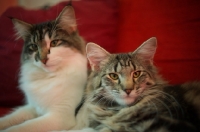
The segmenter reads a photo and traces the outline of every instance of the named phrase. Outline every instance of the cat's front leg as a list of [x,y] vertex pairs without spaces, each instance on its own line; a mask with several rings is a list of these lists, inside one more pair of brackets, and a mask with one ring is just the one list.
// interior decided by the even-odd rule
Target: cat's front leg
[[2,130],[10,127],[21,123],[27,120],[37,117],[37,115],[34,108],[28,105],[26,105],[21,107],[20,107],[16,109],[11,113],[1,118],[0,119],[0,130]]
[[108,127],[115,131],[120,132],[120,131],[129,132],[129,131],[133,132],[137,130],[137,123],[143,119],[148,118],[150,116],[156,116],[157,114],[157,112],[153,106],[153,108],[148,105],[144,103],[145,104],[140,104],[138,105],[125,108],[124,108],[114,115],[107,120],[103,120],[102,123],[106,125]]
[[[128,132],[130,127],[129,127],[130,125],[135,123],[136,122],[135,118],[136,119],[137,114],[136,110],[137,112],[137,107],[126,107],[128,108],[124,108],[117,113],[113,115],[114,116],[108,118],[105,120],[101,120],[101,124],[102,123],[112,130],[116,131],[117,132],[122,132],[120,131],[127,132]],[[130,130],[133,132],[134,132],[134,130]]]
[[28,120],[20,124],[10,127],[7,129],[5,129],[5,132],[47,132],[57,130],[57,131],[62,130],[70,130],[75,124],[75,118],[73,114],[69,115],[66,116],[66,114],[61,112],[49,112],[51,113],[46,113],[46,114],[30,120]]
[[[111,120],[109,119],[113,116],[114,116],[116,111],[111,110],[107,110],[95,105],[91,105],[89,106],[90,112],[90,118],[92,119],[92,123],[93,121],[97,121],[101,123],[102,123],[102,127],[101,125],[97,127],[99,128],[96,129],[100,130],[97,132],[112,132],[113,128],[113,126],[115,130],[117,130],[121,131],[119,130],[123,130],[125,129],[122,129],[120,124],[119,123],[113,124],[115,123],[115,119]],[[119,132],[117,131],[116,131],[117,132]]]
[[91,104],[89,105],[88,106],[88,107],[90,111],[90,117],[95,120],[98,121],[105,120],[110,117],[114,114],[113,111],[108,110],[104,110],[104,109],[98,106]]

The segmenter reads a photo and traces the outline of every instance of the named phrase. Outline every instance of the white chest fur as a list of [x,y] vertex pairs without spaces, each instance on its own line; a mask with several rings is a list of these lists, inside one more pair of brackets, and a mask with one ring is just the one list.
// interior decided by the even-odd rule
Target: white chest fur
[[[77,52],[74,52],[69,49],[70,48],[64,49],[68,51],[56,50],[52,51],[51,56],[49,56],[49,61],[46,66],[42,65],[39,61],[36,65],[32,62],[25,63],[21,68],[20,87],[25,94],[27,103],[32,106],[36,108],[38,114],[43,114],[49,111],[61,111],[65,112],[68,106],[74,109],[78,105],[81,100],[87,77],[87,60],[85,56]],[[63,56],[62,52],[67,54]]]

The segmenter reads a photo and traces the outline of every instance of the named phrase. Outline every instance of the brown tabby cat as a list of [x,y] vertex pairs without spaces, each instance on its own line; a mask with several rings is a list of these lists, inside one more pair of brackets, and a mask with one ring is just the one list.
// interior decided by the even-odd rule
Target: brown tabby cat
[[79,129],[83,127],[90,127],[95,129],[83,129],[82,132],[85,131],[116,132],[190,132],[200,131],[200,83],[196,82],[192,83],[186,83],[182,85],[171,86],[160,77],[153,63],[153,58],[157,48],[156,38],[151,38],[145,42],[137,49],[134,52],[121,54],[111,54],[96,44],[90,43],[88,44],[86,49],[88,58],[92,69],[92,72],[89,78],[89,82],[86,91],[86,101],[78,114],[77,118],[79,122],[74,129]]

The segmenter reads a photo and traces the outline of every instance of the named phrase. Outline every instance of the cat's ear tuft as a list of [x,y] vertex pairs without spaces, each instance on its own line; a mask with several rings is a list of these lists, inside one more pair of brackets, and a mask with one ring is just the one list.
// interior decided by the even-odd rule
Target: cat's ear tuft
[[88,43],[86,46],[86,51],[87,57],[89,61],[90,65],[93,71],[94,70],[99,70],[100,66],[100,63],[106,60],[110,55],[111,54],[104,49],[98,45],[94,43]]
[[14,25],[14,27],[16,31],[16,33],[17,39],[21,38],[25,40],[26,37],[29,33],[30,35],[30,29],[32,26],[32,25],[17,19],[13,18],[11,18],[12,21]]
[[146,41],[138,48],[136,50],[134,53],[136,53],[136,55],[144,60],[151,60],[149,61],[153,60],[155,52],[156,52],[157,44],[157,39],[154,37],[151,38]]
[[66,6],[61,12],[57,18],[56,17],[56,21],[57,21],[59,26],[63,29],[67,31],[69,33],[75,32],[77,29],[76,19],[74,10],[72,6]]

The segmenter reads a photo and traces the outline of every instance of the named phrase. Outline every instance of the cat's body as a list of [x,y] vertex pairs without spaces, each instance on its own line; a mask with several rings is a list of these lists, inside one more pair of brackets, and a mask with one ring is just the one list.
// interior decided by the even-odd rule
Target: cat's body
[[196,104],[194,105],[183,96],[189,95],[185,92],[192,86],[199,89],[194,92],[200,92],[200,83],[196,84],[191,82],[185,90],[181,85],[172,86],[168,86],[154,87],[159,92],[152,92],[152,94],[144,96],[138,103],[132,106],[122,107],[114,107],[110,104],[109,106],[105,105],[104,107],[95,105],[99,102],[93,102],[93,104],[88,105],[89,110],[90,114],[90,127],[91,127],[98,131],[105,132],[164,132],[197,132],[200,130],[199,125],[200,124],[199,117],[199,113],[198,109],[199,105]]
[[57,130],[64,130],[69,129],[76,124],[75,115],[75,111],[81,100],[86,82],[87,76],[87,59],[85,56],[85,43],[81,37],[77,34],[76,23],[73,8],[69,6],[70,7],[65,7],[56,20],[40,24],[32,25],[13,18],[13,22],[17,31],[18,35],[24,39],[24,45],[21,58],[21,64],[19,86],[26,98],[26,105],[18,108],[8,115],[0,119],[0,130],[4,130],[7,132],[26,132],[24,131],[43,132]]
[[[74,129],[80,129],[84,127],[89,127],[93,128],[93,131],[107,132],[185,132],[200,131],[200,83],[196,82],[173,86],[170,85],[161,78],[157,72],[156,68],[153,64],[153,59],[156,48],[156,38],[151,38],[145,42],[136,50],[134,52],[122,54],[111,54],[109,53],[99,46],[94,44],[88,44],[86,50],[88,59],[92,69],[85,94],[86,101],[77,116],[78,123]],[[91,129],[83,129],[82,132],[92,131]]]

